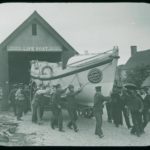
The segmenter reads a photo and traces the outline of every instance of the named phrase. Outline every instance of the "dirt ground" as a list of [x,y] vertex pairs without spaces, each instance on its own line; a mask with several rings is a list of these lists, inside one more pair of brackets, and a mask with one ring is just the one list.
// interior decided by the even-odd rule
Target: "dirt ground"
[[[118,128],[115,127],[114,124],[110,123],[107,122],[106,112],[104,109],[103,122],[103,126],[104,138],[100,139],[97,135],[96,137],[94,133],[95,125],[95,120],[94,118],[90,119],[88,119],[80,117],[79,118],[77,122],[79,128],[79,132],[77,132],[77,133],[72,130],[68,129],[66,126],[69,119],[68,115],[66,110],[63,111],[64,121],[64,128],[65,132],[59,132],[58,129],[52,130],[50,124],[51,112],[49,111],[44,112],[43,123],[42,125],[35,124],[31,122],[31,113],[30,111],[27,115],[23,116],[23,121],[18,122],[19,124],[18,128],[15,134],[10,138],[10,142],[6,143],[0,143],[0,145],[14,146],[146,146],[150,145],[150,125],[149,123],[145,130],[145,134],[141,135],[141,137],[137,137],[133,135],[131,135],[129,130],[127,129],[125,125],[122,126]],[[11,112],[4,113],[0,115],[9,115],[9,117],[12,117],[15,121],[16,119]]]

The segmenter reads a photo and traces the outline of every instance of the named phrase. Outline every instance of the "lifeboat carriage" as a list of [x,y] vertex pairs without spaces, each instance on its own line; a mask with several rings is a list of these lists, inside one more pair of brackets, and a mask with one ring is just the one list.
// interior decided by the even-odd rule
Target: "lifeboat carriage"
[[[111,50],[107,51],[103,53],[96,54],[92,54],[78,55],[73,57],[69,60],[66,68],[62,69],[61,65],[56,63],[40,62],[32,62],[31,69],[31,81],[37,84],[37,85],[42,83],[46,85],[49,85],[50,89],[52,89],[53,85],[60,84],[63,86],[61,87],[66,87],[70,84],[73,84],[76,90],[80,88],[82,85],[83,89],[81,93],[80,93],[76,96],[76,100],[78,105],[78,113],[83,116],[89,118],[93,116],[93,110],[92,112],[93,104],[93,99],[95,92],[95,86],[101,86],[102,88],[102,94],[105,96],[109,97],[112,90],[114,81],[115,79],[115,75],[118,59],[119,58],[118,53],[118,47],[115,47]],[[46,105],[49,109],[51,105],[51,99],[49,98],[48,97],[49,105]],[[62,97],[63,104],[64,108],[66,103],[65,98]]]

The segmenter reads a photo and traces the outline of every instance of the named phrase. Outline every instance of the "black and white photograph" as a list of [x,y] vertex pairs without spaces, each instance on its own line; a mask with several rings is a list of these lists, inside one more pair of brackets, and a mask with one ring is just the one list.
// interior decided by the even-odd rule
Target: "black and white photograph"
[[150,4],[146,3],[83,3],[29,3],[1,3],[0,6],[0,104],[0,146],[76,146],[93,146],[97,147],[106,146],[150,146],[150,79]]

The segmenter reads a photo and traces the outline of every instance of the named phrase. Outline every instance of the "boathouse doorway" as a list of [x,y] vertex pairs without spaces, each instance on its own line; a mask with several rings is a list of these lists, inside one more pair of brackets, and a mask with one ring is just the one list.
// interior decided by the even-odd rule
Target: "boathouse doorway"
[[61,60],[61,52],[23,52],[19,51],[21,52],[8,52],[8,70],[9,74],[8,76],[9,80],[9,84],[19,83],[23,83],[28,84],[30,80],[30,75],[31,63],[29,63],[33,60],[44,61],[56,63],[54,62],[60,62]]

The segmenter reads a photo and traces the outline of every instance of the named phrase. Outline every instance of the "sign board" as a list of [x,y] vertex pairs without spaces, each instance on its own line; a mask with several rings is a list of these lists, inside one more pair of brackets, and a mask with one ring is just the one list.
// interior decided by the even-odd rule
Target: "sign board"
[[62,51],[61,47],[55,47],[41,46],[7,46],[7,51],[22,51],[35,52],[39,52],[37,51],[41,52],[52,51],[61,52]]

